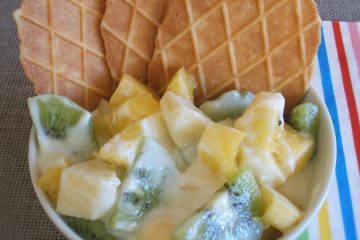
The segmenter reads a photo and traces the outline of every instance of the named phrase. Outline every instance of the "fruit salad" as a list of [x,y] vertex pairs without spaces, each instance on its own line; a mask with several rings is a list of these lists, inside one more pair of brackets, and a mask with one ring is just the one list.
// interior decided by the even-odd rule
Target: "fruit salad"
[[30,98],[28,102],[34,126],[38,169],[40,176],[37,183],[47,194],[56,211],[78,235],[85,239],[176,239],[180,240],[219,239],[273,239],[292,230],[302,220],[303,210],[278,190],[289,178],[301,172],[311,159],[316,149],[320,114],[318,106],[311,103],[300,104],[284,117],[285,99],[280,93],[263,92],[255,94],[249,92],[229,91],[213,100],[205,102],[198,108],[193,104],[193,92],[196,87],[195,81],[183,67],[174,75],[161,99],[147,86],[125,73],[109,101],[103,100],[92,114],[64,97],[53,95],[42,95]]

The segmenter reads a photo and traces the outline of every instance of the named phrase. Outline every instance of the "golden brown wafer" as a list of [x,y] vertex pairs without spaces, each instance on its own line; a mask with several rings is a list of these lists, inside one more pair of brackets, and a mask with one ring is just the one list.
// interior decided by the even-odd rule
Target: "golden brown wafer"
[[308,88],[311,78],[312,66],[320,41],[320,20],[314,0],[211,0],[207,1],[199,0],[175,0],[167,16],[159,29],[154,56],[149,66],[149,85],[161,93],[165,90],[166,84],[174,73],[183,65],[194,75],[198,82],[198,87],[195,91],[195,100],[198,104],[223,92],[230,89],[249,90],[254,92],[267,91],[281,91],[285,97],[287,109],[292,108],[303,96]]
[[105,45],[107,62],[110,68],[113,78],[119,81],[123,73],[129,74],[144,82],[147,82],[147,73],[148,65],[153,55],[155,46],[155,40],[158,29],[166,13],[167,6],[170,1],[166,0],[107,0],[105,13],[101,25],[101,31]]
[[20,58],[25,74],[33,82],[35,94],[53,93],[68,97],[89,110],[93,110],[101,98],[107,98],[111,96],[114,84],[109,70],[106,63],[103,43],[100,32],[100,24],[105,8],[105,0],[23,0],[21,7],[13,13],[17,25],[20,44]]

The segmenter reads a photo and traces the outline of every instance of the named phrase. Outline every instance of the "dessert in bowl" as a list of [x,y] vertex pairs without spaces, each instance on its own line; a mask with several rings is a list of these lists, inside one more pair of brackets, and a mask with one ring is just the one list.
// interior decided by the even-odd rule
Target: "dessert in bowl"
[[[249,235],[256,239],[263,234],[270,235],[269,239],[280,236],[291,239],[299,235],[318,211],[324,201],[331,182],[335,166],[336,146],[332,122],[325,105],[311,86],[302,103],[312,103],[318,107],[319,116],[317,140],[315,150],[303,151],[300,158],[291,164],[282,164],[277,160],[275,161],[286,177],[283,181],[281,176],[267,174],[256,166],[257,161],[248,163],[240,158],[247,150],[241,149],[241,145],[251,144],[248,136],[252,134],[242,127],[240,119],[250,115],[248,109],[254,109],[253,99],[247,99],[246,109],[240,111],[238,119],[213,121],[215,115],[209,114],[207,103],[199,107],[210,116],[203,114],[205,126],[198,137],[194,137],[201,127],[198,121],[190,133],[175,136],[173,131],[181,130],[181,124],[176,126],[177,118],[169,120],[167,111],[174,111],[178,108],[185,108],[188,112],[180,111],[181,115],[189,119],[188,123],[195,121],[190,112],[196,107],[179,104],[176,100],[184,101],[191,105],[191,95],[182,95],[187,91],[177,91],[179,84],[169,84],[175,88],[169,90],[160,100],[160,106],[163,118],[162,122],[171,134],[167,134],[176,146],[172,149],[162,136],[151,123],[158,118],[158,113],[148,113],[152,121],[140,120],[141,131],[136,126],[137,122],[122,127],[126,133],[115,134],[106,140],[99,140],[101,146],[95,158],[103,160],[110,166],[121,166],[122,173],[118,174],[121,184],[115,184],[114,188],[122,189],[111,209],[100,217],[96,216],[91,220],[102,219],[113,228],[122,229],[118,231],[108,230],[112,237],[150,239],[155,236],[169,240],[169,236],[179,239],[192,239],[190,232],[199,232],[197,228],[191,229],[198,221],[195,215],[200,213],[205,214],[207,209],[217,210],[217,203],[221,203],[229,185],[237,179],[241,182],[255,181],[257,197],[263,205],[255,211],[260,213],[249,218],[261,226],[256,232],[260,231],[260,235]],[[139,134],[146,137],[142,145],[142,153],[154,151],[156,160],[150,164],[155,169],[167,166],[171,171],[172,177],[166,178],[169,183],[162,191],[166,192],[165,197],[160,194],[157,201],[147,201],[148,208],[141,208],[143,218],[128,218],[121,215],[121,210],[127,209],[118,203],[125,192],[129,192],[137,169],[148,161],[141,154],[130,161],[131,155],[113,157],[111,148],[115,146],[119,149],[126,145],[113,145],[132,139]],[[55,210],[59,210],[39,186],[40,170],[35,141],[35,132],[33,129],[30,141],[29,158],[30,172],[39,201],[51,219],[68,238],[77,239],[77,234]],[[292,214],[292,222],[274,222],[272,215],[282,216],[275,204],[265,203],[267,201],[277,203]],[[281,94],[273,93],[263,93],[255,95],[255,102],[261,102],[261,98],[278,99],[281,103]],[[167,162],[156,142],[170,153],[173,163]],[[197,138],[195,150],[190,147],[182,148],[178,146],[185,146],[184,141],[192,141]],[[95,129],[97,129],[102,115],[95,111],[94,115]],[[68,212],[66,208],[59,211],[64,215],[77,216],[71,208]],[[224,114],[223,108],[228,109],[233,102],[225,102],[217,116]],[[232,227],[218,230],[222,235],[226,231],[235,231]],[[184,158],[179,160],[174,149],[180,150]],[[265,161],[262,167],[267,170],[272,170],[272,164],[268,165]],[[279,123],[277,118],[275,127],[286,128],[283,123]],[[106,138],[107,131],[103,131],[100,125],[101,136]],[[252,177],[240,181],[249,171]],[[240,192],[252,192],[244,186]],[[221,209],[225,212],[229,206],[225,204]],[[276,109],[276,104],[269,104],[270,108]],[[225,114],[233,116],[234,112],[229,111]],[[65,193],[62,201],[58,196],[57,201],[69,202],[64,200]],[[270,150],[274,156],[280,153]],[[59,197],[61,194],[61,179],[60,183]],[[252,154],[244,156],[253,158]],[[156,139],[153,143],[149,138]],[[226,94],[217,99],[223,99]],[[227,144],[223,149],[221,144]],[[228,138],[223,139],[224,133]],[[233,153],[237,156],[229,157]],[[134,212],[140,209],[133,208]],[[161,171],[156,174],[161,176]],[[171,109],[167,109],[170,103]],[[85,216],[83,212],[79,216]]]

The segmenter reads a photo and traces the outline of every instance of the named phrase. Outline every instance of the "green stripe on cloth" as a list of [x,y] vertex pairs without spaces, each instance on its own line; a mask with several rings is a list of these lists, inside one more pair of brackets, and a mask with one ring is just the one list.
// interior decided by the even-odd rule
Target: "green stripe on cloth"
[[308,240],[309,238],[309,233],[307,228],[302,234],[298,236],[297,240]]

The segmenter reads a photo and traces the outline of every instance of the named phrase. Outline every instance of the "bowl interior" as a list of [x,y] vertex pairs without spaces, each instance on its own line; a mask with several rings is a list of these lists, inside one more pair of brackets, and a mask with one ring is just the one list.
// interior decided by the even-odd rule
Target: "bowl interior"
[[[312,218],[317,214],[325,199],[331,183],[334,172],[336,159],[336,144],[333,126],[329,113],[324,103],[316,92],[313,86],[311,86],[303,101],[316,103],[320,107],[321,115],[318,146],[316,153],[305,169],[298,174],[288,179],[287,183],[278,190],[284,194],[304,211],[304,216],[301,222],[290,232],[284,235],[283,238],[288,239],[295,239],[306,227]],[[51,220],[68,239],[81,239],[67,225],[55,211],[54,207],[40,187],[36,183],[39,177],[37,165],[37,153],[35,132],[32,128],[30,139],[29,148],[29,168],[34,189],[43,208]]]

